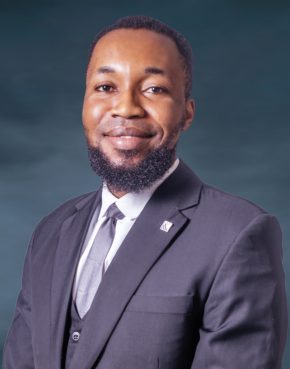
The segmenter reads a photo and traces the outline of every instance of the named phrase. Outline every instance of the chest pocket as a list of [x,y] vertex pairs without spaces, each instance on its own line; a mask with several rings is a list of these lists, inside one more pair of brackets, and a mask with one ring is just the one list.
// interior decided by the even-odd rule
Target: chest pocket
[[134,295],[131,300],[126,309],[126,311],[139,312],[157,313],[174,314],[189,314],[193,311],[193,306],[194,296],[161,296],[139,295]]

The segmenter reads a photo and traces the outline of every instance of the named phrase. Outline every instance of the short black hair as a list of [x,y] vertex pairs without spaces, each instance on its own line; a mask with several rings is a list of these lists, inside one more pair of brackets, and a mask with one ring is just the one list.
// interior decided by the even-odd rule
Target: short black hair
[[191,97],[192,79],[192,51],[191,47],[189,43],[183,35],[174,29],[170,27],[166,24],[158,20],[148,16],[127,16],[119,19],[114,23],[102,29],[96,36],[91,46],[90,54],[89,59],[90,60],[94,49],[98,41],[104,36],[108,33],[114,30],[121,29],[145,29],[161,34],[165,35],[174,41],[180,54],[183,64],[185,75],[185,98],[188,99]]

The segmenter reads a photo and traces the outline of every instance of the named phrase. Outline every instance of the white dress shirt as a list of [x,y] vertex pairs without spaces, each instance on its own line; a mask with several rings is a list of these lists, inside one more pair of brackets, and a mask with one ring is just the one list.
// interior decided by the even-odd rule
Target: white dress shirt
[[85,239],[83,251],[79,261],[75,278],[73,289],[73,299],[75,300],[77,290],[80,276],[96,235],[101,225],[105,220],[105,215],[107,210],[112,203],[116,203],[116,204],[120,211],[124,214],[124,218],[117,221],[115,235],[112,244],[104,262],[104,269],[106,271],[112,260],[135,221],[155,191],[165,179],[175,171],[179,163],[179,159],[176,159],[172,166],[166,171],[166,173],[149,188],[137,193],[133,192],[126,194],[120,198],[115,197],[109,190],[105,183],[103,184],[102,193],[102,200],[100,212],[96,211],[92,217],[87,234]]

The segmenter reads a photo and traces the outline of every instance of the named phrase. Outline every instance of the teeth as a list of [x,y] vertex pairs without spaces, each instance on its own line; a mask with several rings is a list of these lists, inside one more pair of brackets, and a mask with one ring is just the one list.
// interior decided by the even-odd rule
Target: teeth
[[129,138],[140,137],[140,136],[126,135],[122,135],[117,137],[120,137],[125,138]]

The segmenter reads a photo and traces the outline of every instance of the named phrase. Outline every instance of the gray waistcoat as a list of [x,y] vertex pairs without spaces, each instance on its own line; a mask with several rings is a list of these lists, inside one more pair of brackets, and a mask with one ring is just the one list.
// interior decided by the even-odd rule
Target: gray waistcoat
[[86,319],[86,315],[81,319],[78,314],[77,310],[74,303],[72,303],[71,306],[71,312],[68,326],[68,330],[67,345],[65,349],[65,363],[64,367],[65,369],[69,368],[70,363],[74,354],[75,350],[77,350],[78,344],[82,330],[84,324]]

